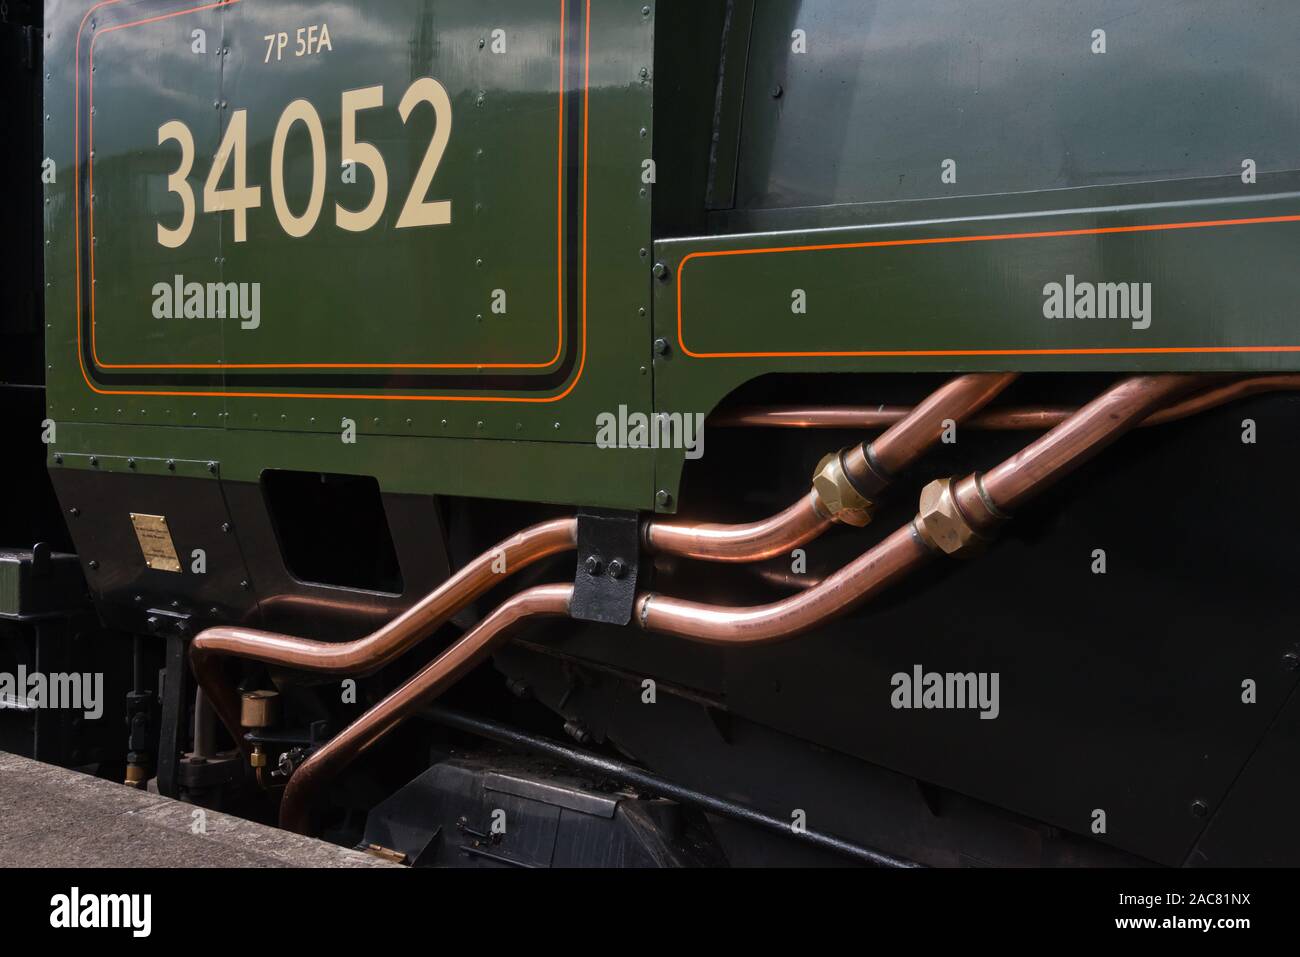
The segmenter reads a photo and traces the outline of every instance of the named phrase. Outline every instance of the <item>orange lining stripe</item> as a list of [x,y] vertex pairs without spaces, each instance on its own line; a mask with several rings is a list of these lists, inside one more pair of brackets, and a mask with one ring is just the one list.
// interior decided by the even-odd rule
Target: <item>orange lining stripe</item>
[[[92,391],[101,395],[128,395],[182,397],[214,396],[239,397],[351,399],[375,399],[385,401],[440,401],[549,403],[561,400],[570,394],[580,380],[585,369],[587,334],[587,279],[590,41],[591,0],[585,0],[585,14],[583,116],[583,236],[582,342],[577,373],[562,393],[549,397],[446,395],[411,396],[374,394],[294,393],[208,391],[101,390],[89,379],[82,355],[80,276],[80,177],[76,175],[75,215],[77,332],[77,353],[83,379]],[[560,53],[560,116],[559,120],[557,226],[559,284],[558,295],[560,338],[555,359],[548,363],[524,366],[477,363],[432,365],[416,364],[241,365],[237,364],[102,366],[106,368],[189,368],[231,369],[284,368],[542,368],[554,364],[563,353],[563,153],[565,0],[561,0]],[[90,16],[99,8],[118,3],[123,0],[100,0],[83,15],[75,46],[74,133],[74,161],[79,168],[79,54],[81,35]],[[243,0],[219,0],[210,4],[104,29],[104,33],[209,9],[232,5]],[[102,365],[94,353],[94,303],[92,286],[92,356],[97,364]],[[93,160],[89,165],[90,186],[93,192]],[[94,38],[89,51],[93,61]],[[93,145],[93,120],[89,133]],[[93,275],[93,247],[90,266]],[[93,234],[93,207],[90,227]]]
[[792,252],[809,252],[903,246],[914,246],[1144,232],[1290,222],[1300,222],[1300,215],[1279,216],[1136,225],[989,235],[923,238],[815,245],[704,251],[693,252],[684,257],[678,267],[676,296],[677,306],[678,343],[685,355],[695,358],[923,357],[1097,355],[1300,352],[1300,346],[1122,347],[1116,348],[942,350],[739,352],[692,352],[685,344],[683,331],[682,280],[686,265],[693,259]]

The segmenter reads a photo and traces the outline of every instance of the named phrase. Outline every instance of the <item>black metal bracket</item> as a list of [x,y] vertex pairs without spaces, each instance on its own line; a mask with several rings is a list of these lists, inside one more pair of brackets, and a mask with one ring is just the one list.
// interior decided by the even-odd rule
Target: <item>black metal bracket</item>
[[180,756],[188,724],[188,706],[191,694],[190,670],[187,653],[190,634],[190,616],[158,609],[149,609],[148,625],[150,632],[166,637],[165,673],[162,691],[162,709],[157,768],[158,790],[164,797],[178,797],[180,781]]
[[598,509],[587,509],[578,512],[577,565],[570,611],[571,617],[578,620],[624,625],[631,621],[639,571],[640,541],[640,520],[637,513]]

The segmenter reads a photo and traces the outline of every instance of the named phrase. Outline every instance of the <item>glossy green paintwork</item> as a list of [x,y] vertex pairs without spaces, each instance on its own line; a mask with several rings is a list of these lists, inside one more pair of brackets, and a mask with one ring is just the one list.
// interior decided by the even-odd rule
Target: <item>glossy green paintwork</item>
[[[299,4],[246,0],[191,12],[175,3],[48,4],[46,149],[60,172],[47,194],[49,414],[60,424],[56,451],[219,460],[225,479],[253,480],[269,466],[377,474],[387,489],[646,507],[654,501],[652,456],[595,448],[595,417],[620,406],[650,409],[650,193],[641,184],[642,160],[650,156],[653,20],[638,2],[593,2],[588,39],[584,0]],[[165,384],[106,385],[117,369],[89,368],[90,387],[77,358],[77,233],[76,196],[76,107],[89,108],[89,89],[74,95],[78,44],[85,70],[93,41],[94,121],[94,348],[102,365],[224,365],[218,385],[190,385],[212,369],[126,370],[166,378]],[[323,119],[326,184],[320,220],[306,237],[290,238],[278,222],[270,191],[271,144],[281,112],[295,99],[308,99]],[[452,200],[451,224],[404,229],[394,225],[435,128],[433,109],[421,104],[403,125],[396,109],[405,90],[420,77],[435,77],[452,102],[452,134],[427,198]],[[389,197],[382,221],[363,234],[336,226],[334,204],[360,210],[373,192],[372,175],[359,166],[355,185],[343,182],[340,120],[342,91],[383,85],[384,107],[360,112],[357,138],[378,145],[388,171]],[[187,281],[261,283],[261,327],[241,330],[238,319],[156,319],[153,287],[181,273]],[[236,110],[248,111],[248,184],[261,188],[261,207],[249,210],[247,241],[235,242],[233,213],[203,212],[203,188],[226,126]],[[155,224],[179,224],[182,205],[166,186],[181,157],[177,142],[157,145],[159,125],[177,118],[194,132],[196,158],[189,182],[199,203],[193,233],[178,251],[158,245]],[[312,173],[310,140],[300,123],[288,137],[285,181],[288,207],[297,214],[308,206]],[[285,363],[468,366],[435,369],[329,369],[327,386],[291,384],[304,370],[232,369]],[[328,22],[332,49],[294,58],[296,29]],[[434,388],[392,388],[392,376],[429,372],[446,380]],[[550,385],[501,388],[487,380],[499,375],[555,379]],[[566,15],[565,133],[560,116],[561,9]],[[266,63],[268,33],[290,33],[284,60]],[[344,418],[356,422],[356,445],[339,440]],[[505,316],[490,309],[496,288],[508,295]],[[191,50],[196,29],[206,30],[207,54]]]
[[[223,478],[251,482],[267,466],[374,473],[390,489],[673,510],[683,454],[596,449],[595,416],[620,408],[705,414],[742,383],[770,372],[956,371],[969,369],[1286,371],[1300,368],[1295,259],[1300,246],[1296,65],[1288,47],[1300,9],[1272,0],[1251,18],[1202,1],[1159,14],[1113,0],[1047,0],[1033,11],[1006,0],[981,13],[956,0],[901,5],[853,0],[737,2],[726,19],[713,7],[592,0],[589,64],[566,87],[571,125],[578,91],[589,91],[585,177],[560,172],[561,116],[561,3],[526,0],[304,4],[243,0],[110,32],[112,26],[185,7],[151,0],[91,8],[88,0],[50,0],[47,19],[47,150],[60,167],[47,204],[49,406],[69,468],[91,454],[219,461]],[[124,388],[206,395],[99,394],[88,387],[77,359],[75,94],[77,31],[96,41],[94,182],[96,346],[104,363],[224,364],[219,386]],[[180,251],[159,248],[153,230],[180,216],[166,179],[177,163],[176,143],[156,144],[159,124],[180,117],[196,134],[192,184],[198,197],[233,112],[249,111],[248,182],[263,189],[243,243],[233,241],[233,214],[198,212],[193,236]],[[304,97],[322,116],[327,179],[320,221],[306,238],[287,237],[271,206],[271,141],[282,110]],[[452,135],[428,198],[452,200],[451,224],[399,231],[394,222],[434,126],[427,104],[402,124],[395,107],[410,82],[428,75],[445,85],[452,104]],[[353,185],[341,179],[341,93],[382,84],[384,107],[360,114],[358,138],[379,145],[390,177],[382,222],[360,235],[334,225],[334,204],[360,209],[374,185],[364,168]],[[236,320],[156,320],[150,312],[153,285],[181,272],[188,280],[262,282],[262,326],[245,331]],[[1081,282],[1151,283],[1152,321],[1045,319],[1042,290],[1070,276]],[[428,369],[330,369],[331,385],[293,384],[304,369],[233,369],[282,364],[459,364],[436,389],[399,381]],[[266,35],[328,21],[333,50],[266,63]],[[298,212],[309,200],[309,142],[300,124],[287,140],[287,204]],[[585,0],[565,0],[570,75]],[[561,309],[586,316],[586,337],[560,333]],[[1093,24],[1110,24],[1107,53],[1090,51]],[[665,176],[643,183],[643,161],[655,155]],[[206,56],[189,48],[197,24],[209,31]],[[357,445],[338,441],[343,419],[357,422]],[[493,290],[508,293],[508,315],[491,313]],[[157,370],[179,384],[207,370]],[[1242,157],[1256,160],[1256,182],[1240,176]],[[790,310],[795,289],[807,295],[806,314]],[[956,158],[956,182],[939,177],[948,157]],[[495,29],[503,30],[508,52],[492,51]],[[573,244],[585,209],[585,247]]]

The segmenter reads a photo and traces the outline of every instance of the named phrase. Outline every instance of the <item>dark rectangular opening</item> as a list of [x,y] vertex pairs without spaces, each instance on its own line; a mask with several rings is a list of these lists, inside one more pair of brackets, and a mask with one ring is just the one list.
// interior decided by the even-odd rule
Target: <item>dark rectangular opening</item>
[[403,593],[404,586],[378,482],[374,477],[284,470],[268,470],[262,473],[263,490],[285,564],[290,574],[301,582],[397,594]]

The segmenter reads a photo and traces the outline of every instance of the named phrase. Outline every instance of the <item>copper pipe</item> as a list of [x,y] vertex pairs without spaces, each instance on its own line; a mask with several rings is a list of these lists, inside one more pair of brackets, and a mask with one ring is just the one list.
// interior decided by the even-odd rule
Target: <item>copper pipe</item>
[[908,524],[892,533],[889,537],[817,585],[780,601],[748,608],[709,605],[650,593],[636,597],[636,619],[641,628],[716,645],[754,644],[770,642],[794,636],[843,613],[875,594],[934,556]]
[[[920,516],[819,584],[779,601],[750,608],[715,606],[645,593],[637,598],[637,622],[645,629],[712,644],[728,645],[772,642],[800,634],[870,598],[937,554],[922,538],[917,527]],[[958,499],[968,520],[981,532],[987,532],[1006,518],[1006,513],[1055,482],[1134,427],[1158,405],[1195,386],[1203,377],[1190,375],[1137,376],[1118,383],[1059,426],[983,476],[971,476],[958,484]]]
[[[508,573],[576,545],[576,519],[561,519],[530,528],[484,553],[411,609],[361,639],[344,643],[323,642],[239,627],[220,627],[204,630],[192,644],[190,658],[195,676],[234,739],[243,748],[236,696],[222,679],[220,657],[230,655],[324,674],[350,674],[376,670],[401,655],[500,580],[493,568],[503,556]],[[822,513],[816,491],[810,491],[798,502],[771,518],[739,525],[649,521],[643,533],[646,546],[661,553],[722,562],[745,562],[765,559],[789,551],[819,536],[833,521]],[[943,418],[960,419],[988,401],[1015,378],[1014,374],[961,376],[942,387],[872,445],[882,447],[889,468],[902,467],[937,439]]]
[[[905,415],[869,446],[859,446],[843,454],[844,467],[857,490],[869,498],[879,493],[888,482],[889,475],[903,470],[939,439],[946,419],[961,421],[984,406],[1016,379],[1016,373],[962,375],[946,383]],[[647,548],[661,553],[720,562],[753,562],[784,554],[820,536],[833,522],[815,489],[781,513],[752,523],[733,525],[654,520],[646,525],[643,536]]]
[[982,497],[991,501],[994,511],[1011,512],[1032,494],[1055,482],[1089,459],[1146,418],[1156,409],[1204,381],[1204,375],[1148,375],[1129,378],[1112,387],[1065,422],[982,476]]
[[237,744],[242,745],[238,699],[221,674],[221,657],[238,656],[256,661],[327,674],[365,674],[391,662],[448,621],[458,611],[502,581],[507,576],[542,559],[575,547],[577,523],[573,517],[543,522],[522,531],[481,554],[421,601],[365,637],[349,642],[336,643],[311,640],[239,627],[213,627],[201,632],[191,644],[190,661],[195,677]]
[[1300,391],[1300,375],[1275,375],[1240,379],[1197,394],[1152,414],[1143,421],[1142,426],[1158,425],[1188,417],[1248,396],[1278,391]]
[[[195,676],[232,736],[242,746],[237,699],[222,680],[220,657],[233,656],[325,674],[351,674],[372,671],[396,659],[501,579],[494,567],[504,557],[507,574],[576,545],[576,519],[556,519],[524,531],[484,553],[411,609],[361,639],[343,643],[321,642],[247,628],[219,627],[205,630],[193,641],[190,657]],[[651,521],[643,530],[646,546],[661,553],[722,562],[757,561],[787,552],[819,536],[832,522],[820,512],[817,493],[811,492],[779,514],[753,523],[730,525]],[[977,394],[987,390],[989,399],[1014,378],[1012,374],[962,376],[945,385],[875,442],[884,444],[886,460],[894,466],[920,454],[928,444],[923,437],[933,431],[930,442],[938,437],[936,416],[960,418],[986,400]]]
[[753,576],[768,585],[790,591],[801,591],[821,583],[823,579],[814,575],[796,573],[781,567],[774,568],[767,566],[757,565],[752,568]]
[[[875,429],[893,426],[912,412],[911,406],[881,406],[873,407],[838,406],[820,407],[747,407],[721,412],[710,418],[708,424],[717,427],[773,427],[819,429]],[[1239,379],[1210,389],[1152,413],[1141,423],[1141,427],[1151,427],[1182,419],[1248,396],[1280,391],[1300,391],[1300,375],[1280,374]],[[972,428],[1003,431],[1030,430],[1045,430],[1060,424],[1078,411],[1077,407],[1045,406],[985,410],[969,418],[967,425]]]
[[[747,608],[709,605],[644,592],[635,598],[635,621],[643,629],[722,646],[768,643],[798,635],[868,600],[938,554],[920,534],[920,516],[829,577],[800,593],[770,604]],[[281,808],[280,826],[306,833],[311,797],[340,770],[486,657],[510,628],[531,617],[567,614],[572,585],[551,585],[528,590],[507,601],[409,681],[313,755],[291,778]],[[1203,377],[1187,375],[1132,377],[1112,387],[1070,419],[982,477],[973,474],[960,482],[963,512],[981,509],[986,524],[995,524],[1011,508],[1050,485],[1135,426],[1157,405],[1196,385]]]
[[340,771],[417,711],[432,701],[482,661],[509,636],[510,628],[529,618],[567,615],[573,588],[571,584],[554,584],[527,589],[504,602],[480,623],[445,650],[432,662],[318,750],[293,773],[284,792],[280,810],[280,827],[307,834],[310,826],[309,812],[314,795]]
[[854,486],[865,498],[872,499],[899,473],[914,462],[923,451],[938,441],[943,432],[946,420],[961,422],[981,409],[1016,380],[1018,373],[980,373],[956,377],[927,397],[894,426],[870,443],[863,443],[844,453],[843,466]]
[[771,517],[750,523],[734,525],[660,521],[647,521],[643,535],[646,548],[659,553],[720,562],[748,562],[764,560],[787,552],[818,537],[833,523],[820,513],[817,493],[810,491],[789,508]]
[[[871,429],[889,428],[903,419],[913,410],[911,406],[874,406],[803,406],[741,407],[717,413],[708,420],[708,426],[724,428]],[[986,430],[1030,430],[1053,427],[1077,410],[1066,406],[983,411],[967,420],[968,427]]]

